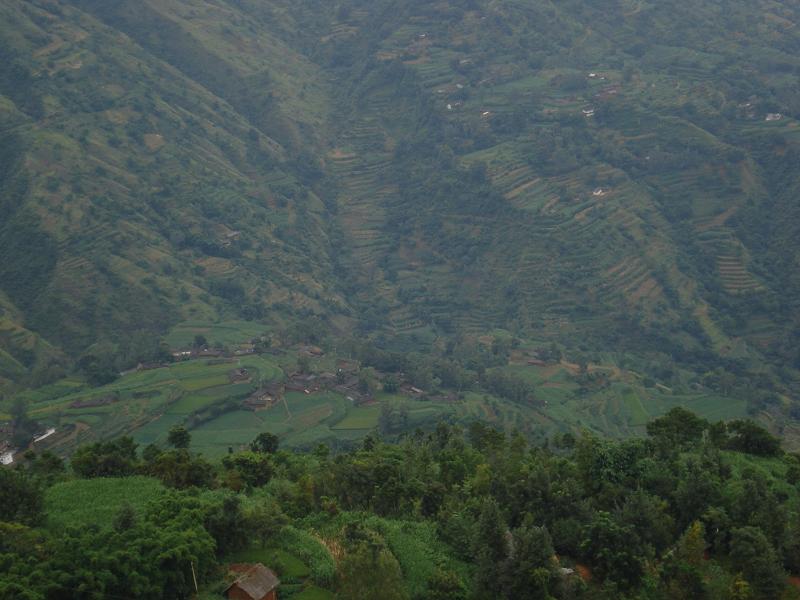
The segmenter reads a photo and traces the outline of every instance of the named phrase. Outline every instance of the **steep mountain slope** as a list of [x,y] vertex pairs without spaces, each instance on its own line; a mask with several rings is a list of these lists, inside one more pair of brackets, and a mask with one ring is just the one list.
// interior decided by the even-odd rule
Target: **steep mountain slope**
[[[764,350],[776,354],[786,347],[784,321],[796,313],[796,294],[784,293],[787,262],[776,263],[769,239],[771,205],[795,179],[797,60],[793,8],[769,4],[726,7],[716,3],[625,6],[615,2],[598,10],[579,4],[511,3],[502,4],[417,3],[346,13],[347,36],[338,22],[325,37],[332,65],[348,64],[357,74],[349,109],[358,118],[348,121],[335,155],[359,188],[343,202],[370,192],[373,210],[358,209],[346,217],[356,239],[380,239],[380,243],[360,243],[365,283],[379,281],[370,296],[399,332],[429,322],[446,331],[479,332],[498,325],[543,336],[569,337],[641,352],[657,349],[683,360],[738,369]],[[376,168],[364,175],[364,157],[376,157]],[[388,180],[386,165],[388,146],[394,149]],[[782,244],[794,245],[787,230]],[[785,178],[777,186],[775,170]]]
[[[490,2],[486,1],[337,3],[182,0],[132,2],[12,0],[0,6],[0,126],[3,130],[0,215],[0,318],[11,335],[1,335],[0,376],[17,379],[35,364],[46,379],[47,364],[68,364],[90,344],[142,329],[158,332],[186,318],[213,320],[226,314],[296,323],[316,314],[337,330],[359,329],[401,348],[424,348],[440,336],[479,334],[501,327],[523,336],[646,356],[665,364],[676,361],[703,371],[719,367],[735,373],[772,372],[774,365],[798,366],[796,193],[798,181],[800,39],[797,6],[770,2]],[[794,371],[783,370],[779,377],[791,384]]]
[[[263,316],[265,303],[282,303],[292,294],[295,304],[319,308],[321,302],[337,301],[330,281],[324,204],[311,187],[298,183],[298,175],[311,183],[319,176],[309,146],[299,147],[300,131],[319,131],[325,86],[313,64],[282,46],[270,57],[283,67],[272,78],[257,61],[249,66],[246,55],[221,46],[220,53],[240,60],[231,65],[199,45],[188,31],[143,3],[135,11],[155,51],[150,53],[132,38],[66,3],[3,3],[4,56],[4,177],[1,280],[4,291],[28,326],[70,351],[79,351],[93,341],[140,329],[157,331],[183,317],[214,318],[225,302],[254,317]],[[221,79],[220,88],[236,90],[240,97],[227,98],[214,94],[216,73]],[[205,72],[207,87],[186,74]],[[243,117],[249,101],[262,112]],[[296,97],[295,91],[307,88],[309,101]],[[203,41],[213,48],[221,39],[210,36]],[[29,82],[29,89],[19,90],[20,81]],[[262,97],[246,95],[256,87]],[[159,45],[159,40],[171,39],[173,45]]]

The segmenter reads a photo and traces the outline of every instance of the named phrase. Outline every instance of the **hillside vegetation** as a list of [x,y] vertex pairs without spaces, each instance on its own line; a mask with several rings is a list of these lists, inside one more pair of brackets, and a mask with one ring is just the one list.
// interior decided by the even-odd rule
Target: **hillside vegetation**
[[[795,584],[800,567],[798,492],[800,460],[782,451],[778,440],[751,422],[711,423],[679,408],[647,425],[648,438],[615,442],[591,436],[559,436],[546,446],[530,446],[521,435],[507,435],[476,421],[465,430],[440,423],[430,434],[419,432],[393,445],[368,438],[350,452],[334,454],[324,444],[305,454],[282,450],[273,435],[256,436],[247,450],[231,453],[215,464],[189,450],[194,441],[184,428],[172,428],[166,444],[138,448],[130,438],[81,446],[68,467],[51,453],[29,453],[16,469],[0,469],[0,599],[89,598],[218,599],[231,579],[230,563],[261,562],[278,573],[280,598],[362,600],[602,600],[766,600],[799,598]],[[195,575],[201,592],[195,596]]]
[[54,381],[100,356],[118,356],[121,369],[137,364],[134,332],[156,340],[178,323],[246,320],[276,329],[310,324],[319,334],[367,336],[383,349],[437,353],[452,343],[501,331],[542,343],[555,341],[574,352],[648,364],[648,376],[665,386],[677,384],[686,370],[731,381],[757,381],[762,394],[748,393],[747,402],[781,420],[792,413],[797,381],[798,218],[795,199],[800,179],[798,6],[772,2],[490,2],[482,0],[371,2],[187,0],[116,2],[97,0],[9,0],[0,7],[0,383],[8,392]]

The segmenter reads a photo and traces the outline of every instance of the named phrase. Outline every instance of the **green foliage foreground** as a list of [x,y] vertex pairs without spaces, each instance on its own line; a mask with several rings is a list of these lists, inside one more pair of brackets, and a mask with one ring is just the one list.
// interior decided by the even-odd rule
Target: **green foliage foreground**
[[[788,576],[800,572],[799,456],[782,452],[777,440],[752,422],[710,423],[678,408],[648,425],[649,438],[619,441],[564,435],[539,448],[518,435],[507,436],[476,421],[466,431],[444,424],[389,445],[370,438],[353,451],[333,455],[325,446],[303,454],[259,445],[212,465],[186,448],[138,448],[126,439],[79,448],[69,473],[56,461],[27,455],[25,465],[1,470],[3,498],[0,528],[0,599],[132,598],[173,599],[194,596],[193,569],[204,598],[219,597],[229,579],[227,563],[263,560],[282,577],[281,598],[399,599],[585,599],[632,598],[643,600],[797,598]],[[192,440],[181,435],[179,447]]]

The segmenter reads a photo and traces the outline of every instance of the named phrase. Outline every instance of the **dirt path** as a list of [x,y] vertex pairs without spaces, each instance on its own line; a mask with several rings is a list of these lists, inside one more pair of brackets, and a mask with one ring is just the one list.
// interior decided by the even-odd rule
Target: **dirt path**
[[288,422],[292,419],[292,415],[285,397],[282,398],[284,406],[286,410],[287,416],[286,422]]

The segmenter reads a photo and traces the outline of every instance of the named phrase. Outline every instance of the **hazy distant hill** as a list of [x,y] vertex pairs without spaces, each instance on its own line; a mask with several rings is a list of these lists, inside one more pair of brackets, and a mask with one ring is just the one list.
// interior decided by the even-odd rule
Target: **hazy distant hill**
[[[697,368],[763,372],[768,364],[797,367],[800,156],[800,8],[778,2],[543,2],[535,1],[343,2],[227,0],[5,1],[0,6],[0,377],[19,380],[31,366],[45,379],[49,364],[67,365],[94,341],[118,341],[135,330],[160,332],[180,320],[227,316],[297,322],[316,315],[337,330],[359,330],[398,347],[424,349],[438,336],[476,335],[498,327],[589,349],[633,353]],[[794,372],[784,369],[779,377],[791,383]]]

